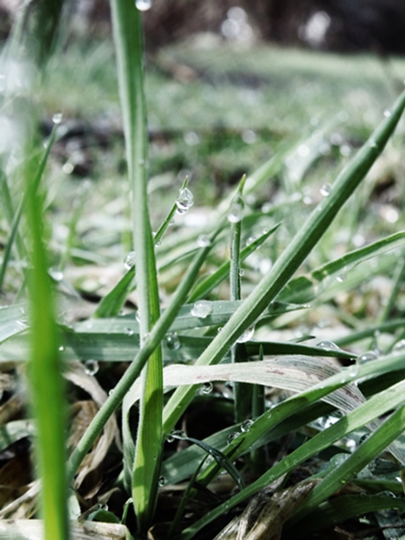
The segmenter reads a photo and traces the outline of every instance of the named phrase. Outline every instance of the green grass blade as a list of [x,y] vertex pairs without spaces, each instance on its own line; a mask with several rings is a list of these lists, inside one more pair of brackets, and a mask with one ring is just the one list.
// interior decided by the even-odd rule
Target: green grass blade
[[[379,155],[396,127],[405,106],[405,92],[396,101],[390,117],[385,118],[369,139],[338,177],[332,187],[331,193],[317,206],[287,248],[279,258],[268,275],[263,278],[256,288],[198,360],[198,364],[218,363],[244,330],[253,325],[267,305],[277,296],[317,243],[332,222],[338,212],[360,183]],[[195,387],[178,389],[167,404],[164,411],[164,430],[169,433],[194,396]]]
[[[195,302],[195,301],[205,297],[216,287],[229,276],[230,268],[230,262],[228,261],[220,266],[213,274],[205,279],[193,289],[187,302]],[[257,250],[265,241],[272,234],[277,230],[280,225],[278,224],[267,232],[263,234],[253,242],[243,248],[240,252],[240,262],[242,263],[246,258]]]
[[[307,459],[323,450],[349,433],[367,424],[379,416],[403,403],[405,383],[403,381],[393,387],[375,396],[328,428],[305,443],[271,468],[263,475],[244,490],[210,512],[180,535],[181,540],[190,540],[203,527],[225,512],[238,504],[278,478],[292,470]],[[383,430],[383,436],[378,435],[378,444],[370,444],[371,448],[366,453],[370,461],[393,441],[403,428],[402,422],[405,421],[404,405],[396,414],[397,426],[393,420],[386,426],[387,422],[376,431],[362,446],[368,442]],[[361,462],[361,469],[366,465],[356,450],[356,458],[351,460],[352,472],[356,465]],[[302,395],[287,401],[292,403],[296,400],[302,401]],[[344,480],[344,475],[339,474],[339,488]],[[280,411],[284,409],[286,402],[277,407]],[[279,412],[274,409],[269,413],[269,417],[274,413]],[[345,463],[352,458],[352,454]]]
[[11,226],[10,234],[3,254],[3,261],[0,270],[0,292],[2,291],[3,283],[8,264],[10,260],[12,248],[16,237],[22,213],[23,205],[23,201],[22,199],[16,212],[13,222]]
[[279,296],[279,300],[290,302],[308,302],[314,299],[318,295],[338,276],[347,272],[359,264],[370,259],[402,246],[405,241],[405,232],[398,232],[368,245],[350,252],[341,257],[319,267],[306,276],[301,276],[295,279],[291,280]]
[[[147,181],[148,137],[147,133],[146,110],[143,81],[143,53],[141,15],[131,0],[111,0],[111,6],[114,36],[117,58],[119,86],[123,113],[129,181],[132,194],[133,234],[137,263],[137,282],[139,302],[141,346],[160,315],[159,298],[154,248],[148,208]],[[133,467],[132,493],[139,529],[144,532],[149,528],[155,510],[162,443],[163,380],[161,347],[157,346],[150,356],[142,374],[143,384],[143,393],[140,406],[140,414]]]
[[44,518],[44,536],[46,540],[67,540],[69,536],[69,528],[67,506],[67,486],[65,468],[66,459],[65,452],[65,433],[66,419],[64,382],[61,371],[61,365],[58,352],[59,342],[55,318],[51,284],[48,274],[47,257],[42,236],[42,199],[32,181],[35,163],[31,160],[26,172],[27,206],[27,220],[31,243],[32,268],[29,281],[31,319],[32,317],[31,340],[31,356],[29,370],[32,397],[37,423],[38,441],[37,445],[42,484],[42,510]]
[[[312,510],[336,491],[340,488],[342,484],[347,482],[351,479],[376,457],[392,442],[401,434],[405,427],[405,404],[396,411],[362,444],[338,467],[331,471],[314,490],[301,506],[299,510],[291,521],[291,525],[299,521],[301,517]],[[403,382],[396,386],[403,388]]]

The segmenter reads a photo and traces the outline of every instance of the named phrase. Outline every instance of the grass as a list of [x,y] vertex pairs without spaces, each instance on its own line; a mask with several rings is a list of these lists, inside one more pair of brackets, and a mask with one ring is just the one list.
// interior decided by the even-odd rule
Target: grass
[[[32,527],[44,525],[44,538],[97,537],[176,539],[207,538],[240,537],[253,538],[260,527],[286,538],[308,538],[331,533],[336,524],[347,534],[384,538],[394,526],[402,525],[403,500],[404,360],[404,233],[401,150],[403,130],[400,121],[405,105],[405,93],[394,97],[398,77],[405,69],[401,59],[389,65],[368,56],[350,58],[257,46],[253,51],[225,46],[211,54],[191,42],[167,48],[148,59],[145,81],[142,65],[141,16],[130,0],[111,0],[115,58],[110,43],[72,43],[49,59],[44,54],[55,35],[46,35],[39,50],[22,58],[41,74],[15,89],[11,81],[2,101],[0,114],[20,127],[15,145],[5,149],[1,163],[3,260],[0,274],[4,307],[0,311],[0,358],[3,365],[0,448],[7,455],[14,446],[19,460],[31,461],[19,448],[35,432],[34,476],[42,481],[31,485],[29,472],[16,486],[28,493],[2,494],[0,513],[0,529],[9,538],[28,538]],[[63,110],[66,120],[57,119],[45,149],[35,119],[45,111],[48,116]],[[21,52],[18,29],[2,54],[7,83],[7,58]],[[13,457],[0,470],[0,484],[8,482],[3,474],[23,469]],[[25,393],[18,389],[28,377],[32,407],[24,416]],[[188,74],[188,83],[170,75],[175,66]],[[124,133],[116,119],[120,105]],[[121,158],[123,135],[127,159]],[[84,184],[78,175],[91,176]]]

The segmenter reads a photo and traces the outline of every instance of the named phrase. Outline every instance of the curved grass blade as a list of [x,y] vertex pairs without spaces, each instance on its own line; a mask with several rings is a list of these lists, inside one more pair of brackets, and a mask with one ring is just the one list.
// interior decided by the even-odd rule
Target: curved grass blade
[[315,298],[319,293],[320,286],[322,283],[322,292],[327,286],[326,279],[330,283],[338,276],[346,272],[351,268],[369,259],[383,254],[390,250],[403,246],[405,239],[405,232],[398,232],[359,249],[352,251],[337,259],[319,267],[306,276],[301,276],[293,280],[287,285],[279,296],[280,301],[293,302],[309,302]]
[[300,538],[304,529],[307,535],[316,532],[335,524],[342,523],[351,518],[364,515],[373,512],[384,510],[394,509],[405,510],[405,501],[402,499],[383,494],[377,494],[369,495],[364,492],[359,495],[346,495],[334,498],[318,506],[315,512],[311,512],[304,517],[299,523],[299,527],[291,527],[288,533],[288,537],[292,540]]
[[[182,540],[190,540],[203,527],[221,515],[278,478],[294,469],[298,465],[337,441],[349,433],[371,422],[382,414],[404,403],[404,396],[405,382],[401,382],[387,390],[371,398],[331,426],[315,436],[272,467],[262,476],[242,491],[210,512],[185,531],[178,537]],[[397,412],[394,421],[388,421],[375,431],[363,445],[374,439],[374,435],[382,433],[382,437],[378,435],[377,444],[369,444],[366,455],[369,462],[393,441],[403,428],[402,424],[405,420],[405,405]],[[301,403],[304,395],[309,395],[319,389],[320,384],[315,386],[310,391],[290,399],[268,412],[269,424],[275,421],[275,419],[270,420],[272,416],[285,408],[286,404]],[[351,474],[360,462],[362,469],[367,462],[356,450],[356,459],[351,460],[349,470]],[[339,480],[339,488],[342,484],[342,480],[346,481],[349,476],[346,466],[342,473],[340,467]],[[324,480],[318,487],[322,485],[325,490],[321,493],[329,492],[329,487]],[[321,384],[327,385],[337,378],[335,376]],[[317,496],[318,504],[324,500]],[[354,454],[347,459],[344,465],[349,461]],[[334,483],[332,494],[336,488]],[[335,470],[331,473],[336,475]]]
[[[362,444],[338,467],[331,471],[314,490],[301,506],[299,510],[291,520],[291,526],[299,521],[301,517],[316,507],[341,487],[341,485],[349,481],[369,463],[375,458],[401,434],[405,427],[405,404],[397,410]],[[397,387],[404,384],[400,383]]]
[[[265,308],[281,291],[323,235],[343,205],[349,198],[360,183],[379,155],[393,132],[401,116],[405,106],[405,92],[396,101],[390,117],[384,120],[365,144],[338,177],[332,187],[331,193],[316,207],[295,237],[277,261],[268,275],[264,277],[240,308],[235,313],[219,334],[196,362],[201,365],[218,363],[242,333],[250,326],[254,324]],[[184,387],[176,391],[166,406],[164,412],[164,432],[170,432],[179,418],[193,398],[196,387]]]

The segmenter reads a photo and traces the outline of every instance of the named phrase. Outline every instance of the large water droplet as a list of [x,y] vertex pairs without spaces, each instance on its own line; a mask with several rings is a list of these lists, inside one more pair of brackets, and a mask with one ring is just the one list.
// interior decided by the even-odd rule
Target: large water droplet
[[85,361],[84,365],[85,369],[85,373],[88,375],[94,375],[98,372],[99,368],[99,364],[98,361],[90,359],[86,361]]
[[206,382],[208,383],[204,383],[201,388],[201,393],[206,395],[211,393],[213,389],[213,384],[210,382]]
[[184,188],[179,191],[179,192],[178,196],[176,200],[177,212],[179,214],[185,214],[194,203],[194,199],[192,194],[190,190],[188,188]]
[[167,482],[164,476],[160,476],[158,480],[158,483],[159,487],[163,487],[166,483]]
[[205,300],[199,300],[195,302],[193,307],[191,311],[192,316],[204,319],[210,315],[212,314],[213,310],[212,302]]
[[321,195],[325,197],[329,196],[332,188],[330,184],[325,184],[321,187],[320,191]]
[[247,247],[249,245],[250,245],[257,240],[257,237],[253,235],[249,237],[248,238],[246,242]]
[[253,420],[249,419],[247,420],[245,420],[241,425],[241,432],[249,432],[253,424]]
[[135,4],[136,8],[140,11],[146,11],[150,9],[152,5],[152,0],[135,0]]
[[61,123],[63,118],[63,114],[59,112],[60,113],[55,113],[52,117],[52,122],[56,125],[60,124]]
[[207,247],[211,245],[211,241],[209,236],[205,234],[201,234],[197,239],[197,245],[200,247]]
[[241,221],[243,217],[243,210],[244,206],[242,202],[234,201],[231,205],[228,212],[227,217],[228,221],[232,223],[237,223]]
[[181,346],[180,340],[176,332],[174,332],[167,334],[166,341],[167,347],[171,350],[178,350]]
[[322,348],[326,350],[334,350],[339,351],[340,349],[336,344],[330,341],[320,341],[316,346],[320,348]]
[[237,340],[238,343],[244,343],[248,341],[253,337],[254,331],[254,327],[252,326],[245,330]]
[[356,361],[360,364],[362,364],[366,363],[370,361],[376,360],[378,358],[378,354],[374,351],[369,351],[359,356]]
[[60,270],[54,268],[50,268],[49,271],[50,276],[56,281],[59,282],[63,280],[64,276],[63,272]]
[[135,266],[136,260],[136,255],[135,251],[130,251],[126,256],[124,260],[124,265],[127,270]]
[[236,432],[232,432],[227,438],[227,440],[228,444],[232,442],[239,437],[240,433]]
[[404,349],[405,349],[405,339],[401,339],[403,340],[398,341],[395,345],[393,349],[395,351],[400,351]]

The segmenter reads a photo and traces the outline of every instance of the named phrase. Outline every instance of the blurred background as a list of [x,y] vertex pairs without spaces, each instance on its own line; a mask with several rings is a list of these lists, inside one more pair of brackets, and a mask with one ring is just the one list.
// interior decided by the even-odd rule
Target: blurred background
[[[195,33],[210,32],[218,35],[227,40],[250,42],[257,40],[268,40],[287,45],[312,47],[326,50],[349,52],[372,50],[381,54],[391,53],[400,54],[405,51],[405,3],[401,0],[302,0],[298,2],[291,0],[204,0],[196,3],[185,0],[153,0],[153,8],[146,13],[145,20],[148,47],[152,48],[183,39]],[[72,0],[67,3],[74,17],[73,29],[79,34],[107,35],[110,25],[108,0]],[[7,34],[21,0],[0,0],[0,32],[3,39]]]

